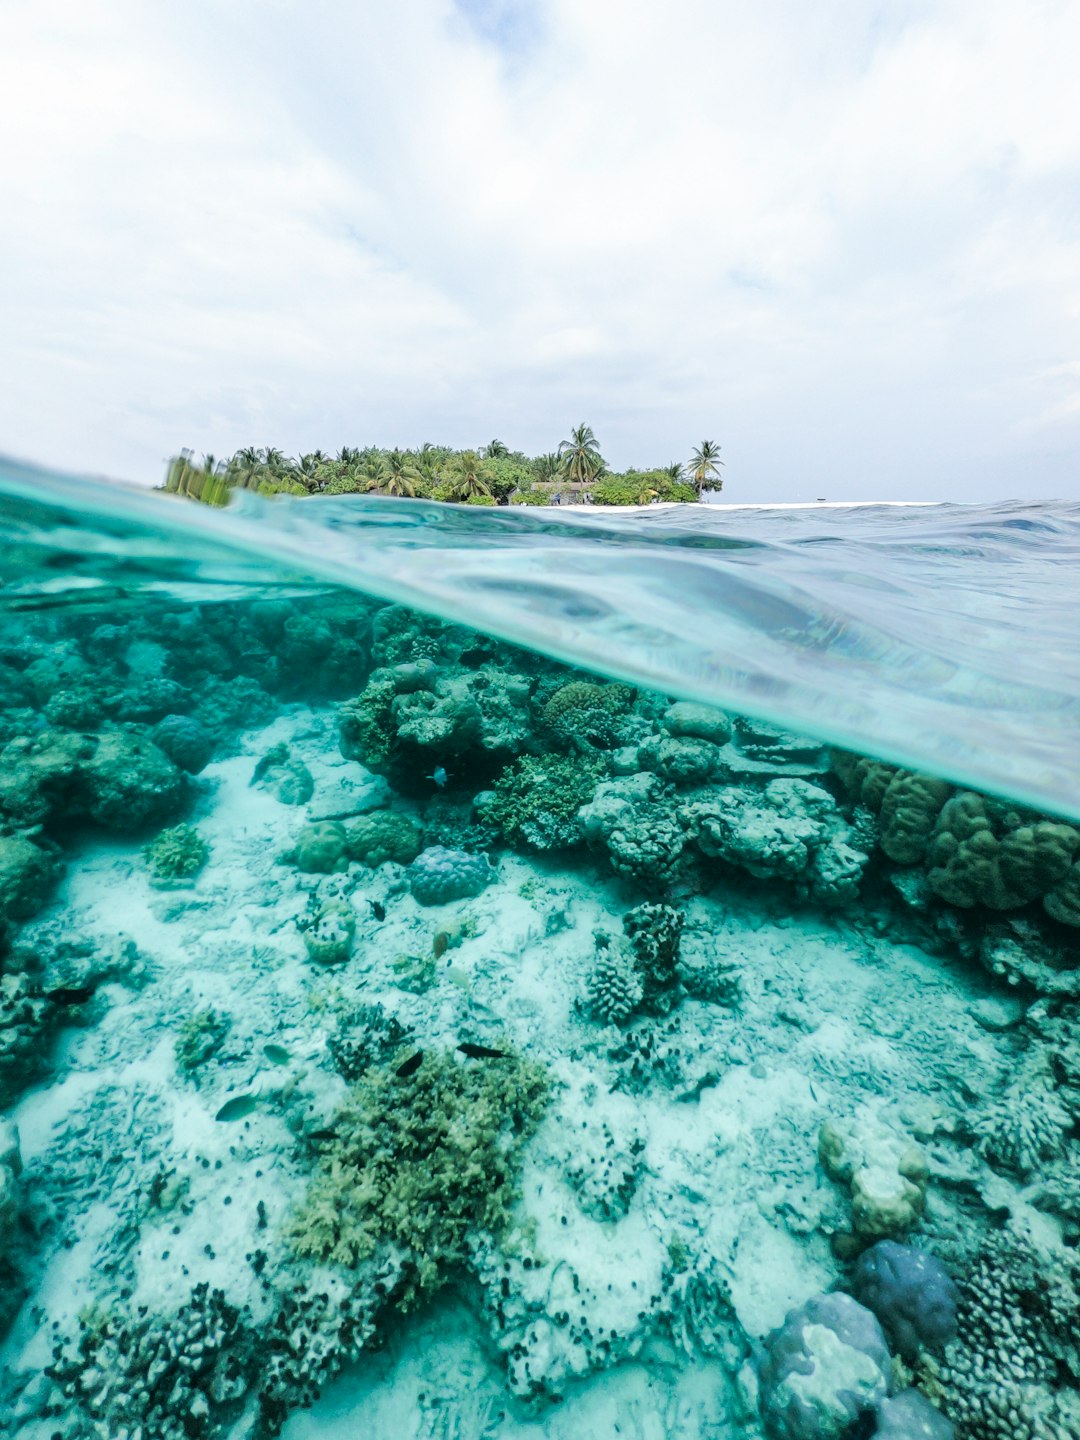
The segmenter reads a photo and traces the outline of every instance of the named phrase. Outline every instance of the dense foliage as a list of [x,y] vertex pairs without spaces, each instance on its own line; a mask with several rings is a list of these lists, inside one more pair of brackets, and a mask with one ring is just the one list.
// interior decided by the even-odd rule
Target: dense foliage
[[291,459],[275,448],[243,448],[224,461],[207,454],[199,463],[187,449],[169,462],[164,489],[214,506],[226,505],[233,490],[249,489],[264,495],[318,495],[369,494],[475,504],[548,504],[572,497],[607,505],[638,505],[659,501],[694,502],[707,490],[721,488],[719,446],[708,440],[695,449],[687,463],[642,471],[610,472],[591,427],[582,424],[553,451],[532,458],[494,439],[480,450],[462,450],[426,443],[415,450],[343,447],[334,457],[318,450]]

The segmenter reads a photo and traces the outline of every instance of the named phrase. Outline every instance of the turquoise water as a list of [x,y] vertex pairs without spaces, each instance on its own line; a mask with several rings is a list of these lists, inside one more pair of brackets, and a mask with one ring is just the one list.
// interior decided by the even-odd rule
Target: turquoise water
[[1080,1001],[1080,650],[1075,643],[1080,507],[1065,505],[551,513],[357,499],[245,502],[222,513],[152,493],[0,466],[0,1218],[0,1413],[19,1440],[104,1436],[700,1437],[1078,1437]]

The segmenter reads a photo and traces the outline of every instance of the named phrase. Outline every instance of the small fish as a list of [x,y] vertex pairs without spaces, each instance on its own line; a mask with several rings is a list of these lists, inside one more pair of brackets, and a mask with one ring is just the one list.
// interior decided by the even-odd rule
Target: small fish
[[457,1050],[470,1058],[476,1059],[487,1058],[505,1058],[507,1051],[468,1042],[458,1044]]
[[432,773],[424,777],[431,780],[440,788],[444,788],[448,783],[449,775],[445,767],[440,765],[435,767]]
[[446,931],[440,931],[435,934],[433,942],[433,954],[435,959],[441,958],[446,952],[450,944],[450,934]]
[[309,1132],[307,1137],[310,1141],[319,1142],[328,1142],[337,1138],[337,1131],[331,1128],[325,1128]]
[[418,1069],[422,1061],[423,1055],[422,1050],[418,1050],[397,1068],[396,1075],[400,1078],[407,1078],[415,1073]]
[[269,1043],[263,1046],[263,1052],[270,1061],[277,1065],[283,1065],[289,1063],[291,1057],[285,1048],[275,1043]]
[[230,1122],[242,1119],[249,1115],[257,1108],[258,1102],[255,1096],[249,1094],[235,1097],[229,1100],[219,1109],[214,1118],[219,1122]]
[[370,900],[369,904],[373,918],[380,923],[384,921],[386,917],[386,908],[380,901]]
[[61,987],[45,992],[45,998],[59,1005],[68,1006],[75,1006],[84,1004],[91,999],[94,993],[94,988],[89,986],[81,987]]

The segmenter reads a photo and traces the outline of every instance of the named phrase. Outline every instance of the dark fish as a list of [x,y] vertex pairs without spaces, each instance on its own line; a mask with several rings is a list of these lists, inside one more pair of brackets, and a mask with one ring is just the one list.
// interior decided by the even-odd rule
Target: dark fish
[[290,1057],[289,1052],[283,1047],[275,1043],[269,1043],[263,1046],[263,1052],[272,1063],[279,1065],[283,1065],[289,1063]]
[[435,959],[441,958],[446,952],[450,944],[450,936],[448,932],[444,931],[440,931],[435,934],[433,942],[433,954]]
[[472,1043],[466,1042],[458,1045],[457,1049],[467,1057],[476,1059],[487,1058],[505,1058],[507,1051]]
[[90,1000],[94,993],[94,988],[89,986],[81,987],[61,987],[45,992],[45,998],[59,1005],[74,1006],[83,1004]]
[[232,1098],[223,1105],[215,1115],[215,1121],[224,1122],[230,1122],[245,1118],[257,1108],[258,1102],[254,1095],[243,1095]]
[[386,917],[386,911],[385,907],[381,902],[372,900],[369,903],[372,914],[375,920],[380,923],[384,921]]
[[321,1142],[326,1142],[331,1141],[337,1138],[337,1132],[333,1129],[325,1128],[309,1132],[307,1137],[310,1141]]
[[422,1061],[423,1055],[422,1050],[418,1050],[397,1068],[396,1075],[401,1078],[407,1078],[417,1071]]

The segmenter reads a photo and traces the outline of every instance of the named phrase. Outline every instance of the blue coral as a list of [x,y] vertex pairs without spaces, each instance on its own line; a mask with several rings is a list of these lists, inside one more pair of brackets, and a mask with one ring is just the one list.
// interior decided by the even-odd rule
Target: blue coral
[[856,1262],[851,1276],[850,1293],[876,1316],[900,1355],[913,1363],[923,1348],[940,1353],[957,1332],[957,1289],[946,1269],[936,1257],[917,1248],[883,1239],[865,1251]]

